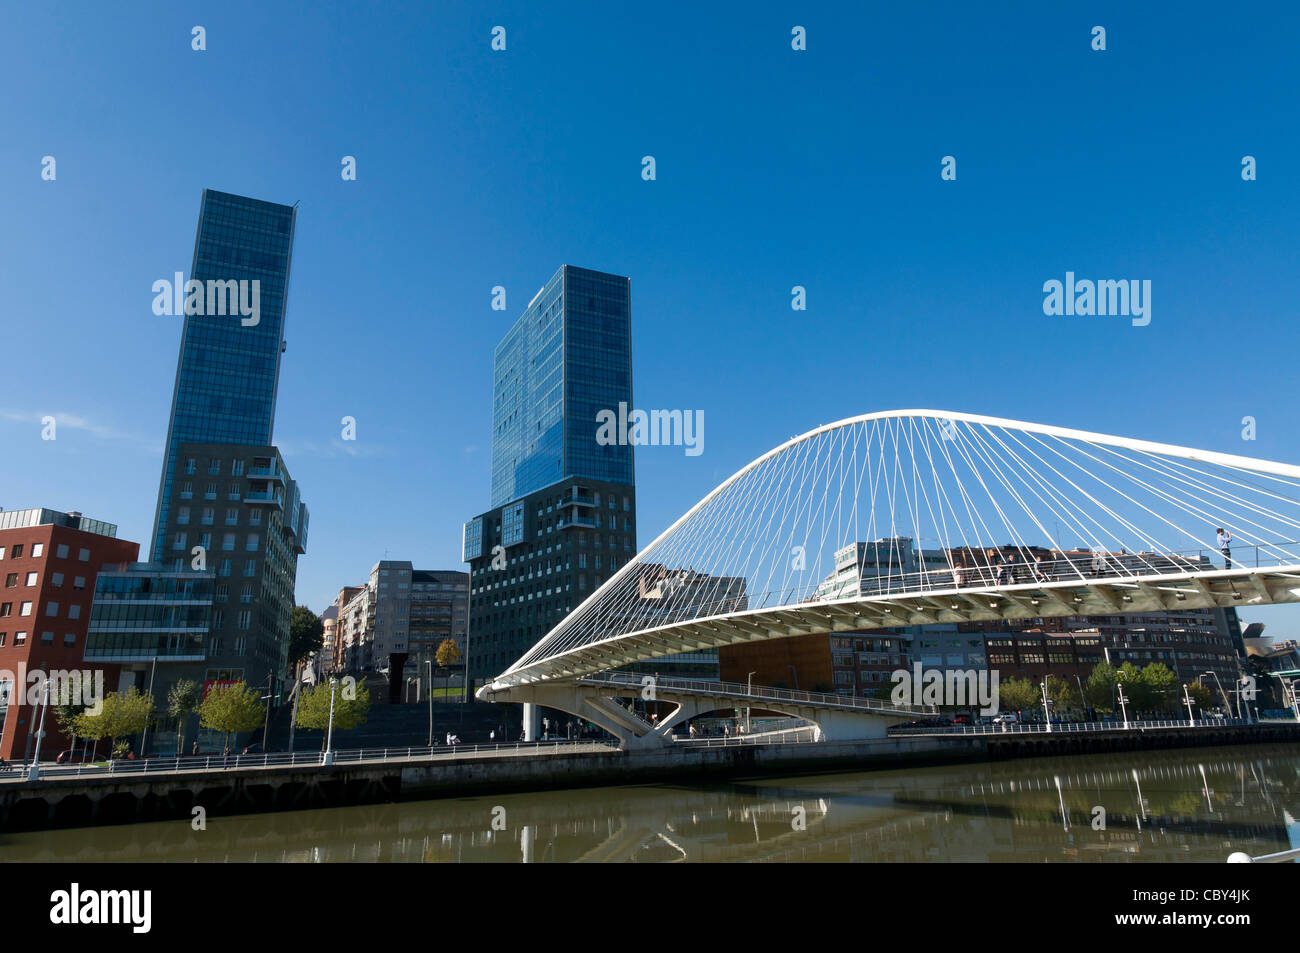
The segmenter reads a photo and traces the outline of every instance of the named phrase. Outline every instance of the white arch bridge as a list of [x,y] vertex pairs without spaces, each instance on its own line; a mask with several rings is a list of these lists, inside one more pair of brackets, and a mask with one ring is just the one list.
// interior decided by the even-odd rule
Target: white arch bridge
[[[1300,601],[1300,467],[1254,458],[978,415],[928,410],[902,410],[861,415],[811,430],[763,454],[718,486],[632,559],[479,694],[485,698],[539,703],[569,711],[609,728],[629,743],[653,734],[616,724],[592,702],[591,676],[630,664],[746,642],[815,633],[858,632],[918,624],[1168,611]],[[908,714],[870,713],[873,736]]]

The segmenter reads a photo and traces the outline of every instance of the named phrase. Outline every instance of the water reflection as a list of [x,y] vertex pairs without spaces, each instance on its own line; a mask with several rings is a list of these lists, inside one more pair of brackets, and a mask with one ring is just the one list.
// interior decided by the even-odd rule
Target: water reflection
[[938,861],[1223,861],[1234,849],[1259,854],[1290,848],[1300,792],[1300,744],[1080,757],[750,781],[703,787],[656,785],[545,792],[210,819],[207,831],[194,832],[187,821],[0,835],[0,861],[84,861],[459,862]]

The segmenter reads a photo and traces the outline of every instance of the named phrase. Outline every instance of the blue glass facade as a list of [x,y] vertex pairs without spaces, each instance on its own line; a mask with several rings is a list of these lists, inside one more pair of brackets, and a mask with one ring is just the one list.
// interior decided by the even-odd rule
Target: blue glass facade
[[598,411],[617,410],[621,401],[631,406],[630,282],[627,278],[564,265],[546,283],[497,346],[494,364],[494,402],[491,506],[495,508],[572,476],[628,485],[633,484],[633,448],[629,445],[599,446],[596,441]]
[[271,444],[283,339],[285,308],[296,214],[295,208],[206,189],[203,195],[190,279],[202,282],[257,281],[259,310],[256,324],[245,324],[241,314],[190,314],[185,316],[150,558],[157,560],[164,555],[169,502],[177,463],[177,447],[184,442],[263,446]]

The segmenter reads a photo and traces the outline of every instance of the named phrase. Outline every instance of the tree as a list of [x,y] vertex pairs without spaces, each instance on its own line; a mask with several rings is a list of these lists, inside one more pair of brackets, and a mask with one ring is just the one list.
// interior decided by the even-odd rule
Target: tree
[[202,699],[198,683],[192,680],[182,679],[171,686],[167,694],[168,714],[177,721],[177,757],[183,753],[184,723],[190,714],[198,709]]
[[142,732],[153,716],[154,696],[142,694],[134,685],[126,693],[112,692],[104,697],[99,715],[92,715],[87,711],[76,717],[75,724],[79,734],[96,742],[106,737],[115,740]]
[[1150,663],[1141,670],[1140,679],[1144,688],[1149,694],[1148,703],[1145,707],[1149,710],[1175,710],[1183,704],[1181,685],[1174,672],[1162,663]]
[[[333,724],[334,730],[347,730],[363,724],[367,719],[372,699],[363,679],[353,685],[346,680],[336,684],[333,691],[334,711]],[[330,722],[331,686],[327,683],[319,683],[310,688],[300,688],[295,725],[299,728],[318,730],[323,733],[322,748],[325,744]]]
[[69,748],[75,750],[78,736],[77,727],[77,719],[86,709],[86,705],[76,704],[57,705],[53,709],[58,728],[65,734],[69,736]]
[[998,703],[1000,710],[1017,712],[1033,708],[1041,704],[1040,690],[1038,685],[1026,679],[1019,679],[1013,678],[1004,681],[1000,681],[998,687]]
[[[1215,692],[1205,685],[1197,682],[1192,682],[1187,684],[1187,695],[1191,698],[1194,710],[1198,716],[1209,708],[1214,707],[1219,699]],[[1185,700],[1180,699],[1181,703],[1185,705]]]
[[224,754],[229,754],[231,734],[254,730],[263,724],[264,712],[258,690],[241,681],[231,686],[213,688],[199,706],[200,723],[202,727],[225,733]]
[[291,669],[313,654],[320,651],[323,645],[323,624],[317,615],[305,606],[295,606],[291,614],[288,659]]
[[439,667],[446,669],[455,665],[461,661],[462,655],[453,639],[447,637],[439,646],[435,655],[435,659]]
[[1053,717],[1060,717],[1059,713],[1069,710],[1078,710],[1080,706],[1080,701],[1077,688],[1064,678],[1052,675],[1048,675],[1047,680],[1048,697],[1052,704],[1052,711]]
[[1088,705],[1096,711],[1108,713],[1113,712],[1118,690],[1116,679],[1116,669],[1103,660],[1095,665],[1084,684],[1084,692]]

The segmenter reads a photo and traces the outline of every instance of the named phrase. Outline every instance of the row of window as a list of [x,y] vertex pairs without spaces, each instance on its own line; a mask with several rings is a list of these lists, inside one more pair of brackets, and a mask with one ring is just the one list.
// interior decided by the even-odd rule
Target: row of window
[[[23,558],[26,544],[13,544],[9,549],[8,558],[13,559]],[[43,556],[44,544],[37,542],[30,545],[29,558],[39,558]],[[70,557],[70,547],[66,544],[57,544],[56,549],[56,558],[64,559]],[[90,549],[81,547],[78,552],[78,561],[88,562],[90,558]],[[6,556],[6,547],[0,545],[0,560],[4,560]]]
[[[33,609],[33,604],[30,600],[19,603],[19,617],[31,616]],[[77,604],[70,604],[67,608],[66,618],[73,620],[80,618],[81,606]],[[60,606],[58,601],[48,601],[45,615],[51,617],[58,617]],[[13,602],[0,603],[0,618],[12,616]]]
[[[224,517],[224,524],[228,526],[238,526],[239,508],[227,508]],[[177,525],[190,525],[191,511],[189,507],[179,507],[177,513],[176,521]],[[215,508],[203,508],[200,518],[200,525],[215,525]],[[262,521],[262,514],[260,509],[250,509],[248,521],[250,526],[260,525]]]
[[[13,646],[17,647],[26,644],[28,636],[26,631],[13,632]],[[54,645],[55,636],[53,632],[41,632],[40,641],[42,645]],[[72,647],[76,645],[77,635],[73,633],[68,633],[63,636],[63,646]],[[6,647],[8,643],[8,633],[0,631],[0,648]]]
[[[260,534],[250,534],[246,537],[245,546],[245,552],[258,552],[260,547]],[[222,536],[221,551],[234,551],[236,547],[236,534],[228,533]],[[186,550],[188,535],[184,532],[177,532],[174,537],[173,546],[174,550]],[[198,534],[199,545],[206,549],[211,549],[211,534],[207,533]]]

